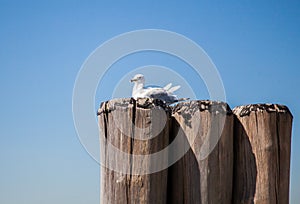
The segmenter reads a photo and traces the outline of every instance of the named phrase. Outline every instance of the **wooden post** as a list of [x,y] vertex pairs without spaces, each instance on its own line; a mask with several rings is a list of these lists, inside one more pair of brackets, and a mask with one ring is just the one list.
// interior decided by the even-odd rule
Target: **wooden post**
[[[291,141],[292,116],[287,107],[282,105],[260,104],[235,107],[234,116],[226,103],[209,101],[192,101],[180,103],[173,107],[171,117],[171,108],[165,105],[162,101],[153,99],[140,99],[136,101],[132,99],[115,99],[102,103],[98,113],[99,124],[101,129],[100,139],[101,157],[102,164],[101,169],[101,203],[156,203],[176,203],[181,204],[206,203],[232,203],[236,204],[245,203],[271,204],[276,203],[284,204],[289,202],[290,145]],[[175,147],[167,150],[157,160],[148,156],[166,149],[168,145]],[[179,155],[185,155],[168,169],[167,165]]]
[[235,148],[233,202],[235,204],[249,203],[266,204],[275,204],[273,203],[285,204],[289,203],[289,183],[290,161],[291,128],[292,126],[292,115],[286,106],[269,104],[257,104],[253,105],[249,105],[236,107],[233,111],[235,115],[234,150]]
[[[191,101],[177,104],[173,110],[172,133],[172,137],[179,136],[183,136],[181,144],[177,147],[177,151],[187,152],[183,158],[169,168],[169,188],[168,203],[177,204],[195,204],[193,203],[212,204],[219,203],[230,204],[232,199],[232,184],[233,162],[233,118],[232,113],[229,107],[226,103],[210,101]],[[171,152],[168,154],[172,155],[176,152]]]
[[101,167],[101,188],[100,199],[102,204],[129,204],[134,203],[151,204],[165,204],[167,201],[167,169],[158,171],[154,169],[167,163],[168,159],[168,154],[163,154],[158,160],[150,159],[146,156],[156,152],[165,148],[169,143],[169,129],[171,112],[169,107],[166,107],[162,101],[150,99],[141,99],[137,101],[130,99],[115,99],[103,103],[98,111],[98,118],[101,131],[100,138],[101,162],[106,165]]

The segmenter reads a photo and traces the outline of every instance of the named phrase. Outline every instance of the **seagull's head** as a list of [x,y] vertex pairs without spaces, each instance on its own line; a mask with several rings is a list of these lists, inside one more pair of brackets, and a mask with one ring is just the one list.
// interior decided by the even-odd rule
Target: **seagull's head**
[[131,82],[140,83],[144,83],[145,81],[145,79],[143,75],[141,74],[137,74],[129,81]]

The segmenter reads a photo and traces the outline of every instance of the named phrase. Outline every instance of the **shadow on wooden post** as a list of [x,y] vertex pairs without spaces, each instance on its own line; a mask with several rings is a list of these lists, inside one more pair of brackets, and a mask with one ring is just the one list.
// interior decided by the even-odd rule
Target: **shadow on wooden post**
[[[285,204],[289,202],[289,184],[292,116],[286,106],[267,104],[260,104],[235,107],[233,115],[228,105],[222,102],[206,101],[192,101],[180,103],[171,108],[167,106],[161,101],[153,99],[140,99],[136,101],[131,99],[116,99],[102,103],[98,113],[98,118],[101,131],[100,137],[101,163],[105,165],[101,167],[101,204],[128,204],[132,203],[157,204],[171,203],[176,204],[213,204],[217,203],[232,204],[271,204],[276,203]],[[166,149],[159,159],[146,157]],[[159,170],[154,168],[165,166]],[[175,148],[168,148],[173,144]],[[178,154],[180,159],[176,160]],[[177,139],[177,143],[172,143]]]
[[249,204],[253,203],[253,199],[255,195],[257,174],[257,168],[255,156],[253,152],[253,149],[246,131],[240,121],[235,116],[234,123],[234,167],[233,180],[234,178],[233,185],[234,186],[233,193],[233,203],[237,204],[241,204],[245,203]]
[[[229,107],[226,103],[210,101],[191,101],[180,103],[175,106],[173,110],[172,134],[173,139],[179,134],[183,134],[182,145],[177,148],[180,152],[184,143],[187,143],[190,148],[184,156],[179,161],[169,168],[168,195],[168,203],[188,204],[201,203],[210,204],[219,203],[230,204],[232,196],[233,151],[233,118],[232,113]],[[170,152],[170,156],[174,153]]]
[[255,105],[240,106],[235,108],[233,111],[235,115],[235,145],[234,176],[233,203],[236,204],[245,203],[272,204],[276,203],[283,204],[289,203],[289,182],[290,160],[291,129],[292,125],[292,115],[286,106],[269,104],[253,104]]

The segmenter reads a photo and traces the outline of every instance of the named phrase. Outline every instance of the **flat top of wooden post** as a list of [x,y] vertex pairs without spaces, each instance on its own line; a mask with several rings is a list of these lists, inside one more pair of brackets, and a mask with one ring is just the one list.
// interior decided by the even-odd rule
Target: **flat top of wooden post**
[[112,111],[116,109],[116,107],[124,107],[124,108],[133,106],[138,108],[149,109],[156,107],[159,107],[167,111],[171,111],[170,107],[163,101],[158,99],[148,98],[140,98],[136,100],[132,98],[116,98],[118,99],[113,99],[108,101],[102,102],[99,109],[98,110],[97,115],[99,115],[104,112],[108,112]]
[[218,113],[217,112],[228,115],[232,114],[232,112],[228,104],[224,102],[219,101],[203,100],[190,100],[192,101],[188,101],[179,103],[173,107],[172,111],[180,114],[182,112],[193,114],[194,113],[198,110],[201,111],[206,111]]
[[250,115],[251,112],[262,111],[272,112],[283,113],[288,113],[293,117],[288,107],[284,105],[276,104],[271,104],[265,103],[267,104],[253,104],[238,106],[233,109],[233,113],[238,116],[242,117]]

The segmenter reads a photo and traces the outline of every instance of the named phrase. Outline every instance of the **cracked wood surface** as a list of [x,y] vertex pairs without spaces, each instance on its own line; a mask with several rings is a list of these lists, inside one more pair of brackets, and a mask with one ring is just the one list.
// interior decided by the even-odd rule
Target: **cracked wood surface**
[[234,170],[235,178],[234,176],[233,203],[237,204],[244,203],[271,204],[285,204],[289,203],[289,186],[291,133],[292,125],[292,116],[288,108],[285,106],[273,104],[254,104],[250,105],[236,107],[233,111],[235,115],[235,128],[234,145],[235,153]]
[[[169,137],[170,109],[164,105],[163,101],[155,100],[141,99],[137,101],[130,99],[116,99],[103,103],[98,111],[98,118],[101,129],[104,130],[104,134],[100,134],[101,155],[101,159],[105,162],[106,166],[111,166],[128,173],[122,173],[101,167],[101,203],[105,204],[108,203],[117,203],[156,204],[163,204],[167,202],[167,169],[155,173],[143,175],[136,174],[144,174],[143,169],[148,169],[150,170],[160,162],[167,162],[168,156],[166,154],[158,160],[153,161],[148,159],[140,160],[134,158],[133,155],[145,155],[154,153],[160,151],[169,144]],[[127,156],[120,156],[109,151],[109,144],[111,144],[122,152],[127,153]]]
[[[172,132],[173,137],[182,135],[182,142],[177,148],[177,151],[188,151],[183,157],[169,169],[169,203],[180,204],[212,204],[219,203],[230,204],[232,196],[233,151],[233,118],[232,113],[229,107],[225,102],[205,101],[192,101],[181,103],[174,107],[173,111]],[[187,150],[182,149],[183,142],[186,144]]]
[[[98,111],[98,118],[101,131],[100,137],[101,159],[109,169],[101,166],[101,203],[128,203],[184,203],[232,203],[236,204],[245,203],[270,204],[277,203],[285,204],[289,202],[290,145],[291,141],[292,115],[286,106],[274,104],[255,104],[235,107],[233,116],[228,104],[221,102],[207,101],[193,101],[183,102],[171,107],[159,100],[147,99],[116,99],[102,103]],[[136,159],[135,155],[145,155],[158,152],[174,141],[175,137],[179,135],[180,143],[174,152],[170,151],[159,160]],[[185,154],[180,160],[167,169],[151,174],[144,174],[143,169],[150,169],[167,161],[179,152]],[[110,151],[111,146],[126,154],[121,155]],[[209,142],[205,143],[208,132],[211,132]],[[206,155],[204,149],[212,149],[211,153]],[[122,169],[124,173],[110,169]],[[220,125],[225,118],[224,127]],[[215,135],[222,135],[220,139]]]

